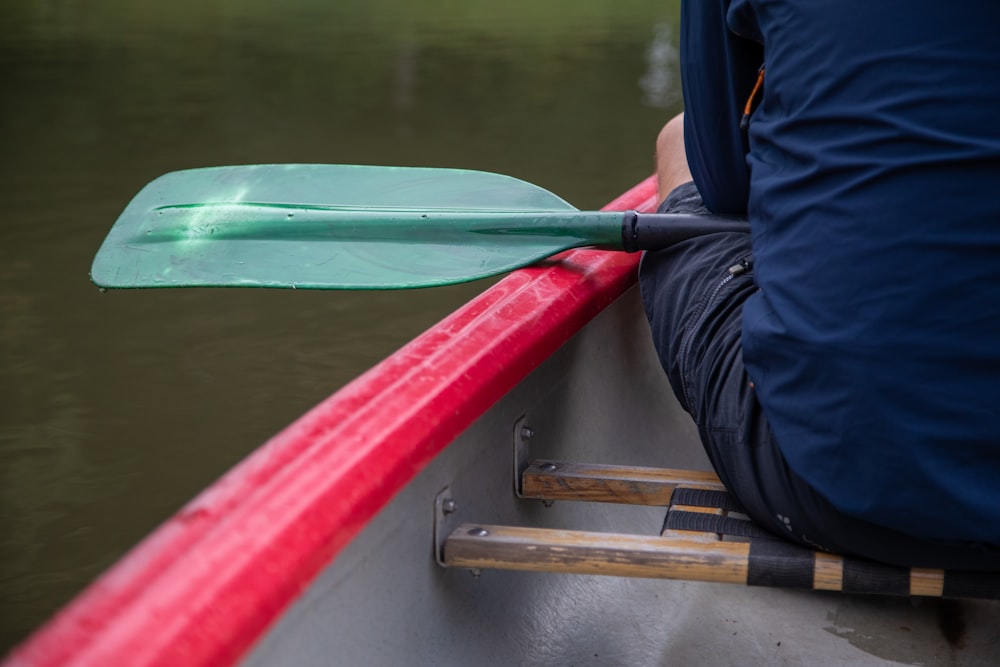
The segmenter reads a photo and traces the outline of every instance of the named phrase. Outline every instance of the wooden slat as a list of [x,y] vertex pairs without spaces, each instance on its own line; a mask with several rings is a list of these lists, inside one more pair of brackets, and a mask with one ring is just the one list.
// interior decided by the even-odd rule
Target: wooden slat
[[679,486],[725,491],[724,487],[715,473],[657,468],[604,465],[539,460],[532,463],[522,474],[522,493],[524,497],[551,500],[572,500],[669,507],[674,490]]
[[[443,558],[449,566],[714,581],[747,584],[751,544],[721,539],[718,533],[675,528],[665,529],[660,537],[466,524],[457,529],[445,542]],[[707,472],[538,460],[532,463],[522,474],[523,497],[551,500],[570,500],[671,507],[671,511],[727,516],[733,508],[710,494],[687,494],[676,499],[685,505],[670,506],[679,487],[726,492],[717,475]],[[816,551],[812,560],[812,589],[843,592],[845,584],[845,561],[841,556]],[[946,573],[941,570],[914,568],[909,571],[909,595],[939,597],[944,594]],[[858,588],[857,569],[863,562],[852,559],[851,591],[903,595],[907,592],[887,589],[887,582],[863,568],[864,577],[875,577],[874,583]],[[782,585],[780,577],[770,584],[755,580],[753,585]],[[720,506],[702,506],[709,503],[722,502]],[[689,495],[694,505],[686,504]],[[671,525],[689,525],[681,521]]]
[[910,595],[917,596],[940,597],[943,595],[945,574],[944,570],[917,568],[912,568],[910,572]]
[[499,569],[710,581],[746,584],[749,544],[717,541],[710,545],[698,541],[644,536],[578,531],[469,524],[464,524],[451,533],[443,547],[443,560],[446,566]]
[[815,565],[813,587],[817,590],[841,591],[843,587],[843,560],[841,556],[820,552],[815,552]]

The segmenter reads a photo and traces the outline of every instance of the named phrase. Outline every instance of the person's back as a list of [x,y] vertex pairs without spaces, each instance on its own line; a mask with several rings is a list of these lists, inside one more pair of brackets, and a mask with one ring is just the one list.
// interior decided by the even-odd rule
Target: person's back
[[[843,514],[913,536],[1000,545],[1000,36],[1000,3],[967,0],[945,3],[923,0],[893,1],[687,0],[687,73],[701,74],[701,80],[685,82],[688,161],[708,208],[732,213],[734,196],[749,190],[747,212],[751,221],[756,292],[743,305],[742,358],[778,445],[792,470]],[[726,15],[730,31],[729,72],[747,70],[747,63],[731,66],[742,39],[763,44],[764,90],[749,122],[748,183],[731,182],[742,167],[710,147],[718,138],[716,114],[691,107],[691,99],[712,98],[713,62],[697,62],[699,32],[712,11]],[[724,141],[731,150],[737,129]]]
[[[766,88],[749,128],[751,176],[749,214],[754,230],[755,275],[761,293],[747,301],[744,312],[744,359],[776,436],[792,468],[843,512],[919,536],[1000,542],[1000,37],[1000,4],[975,0],[956,2],[772,2],[757,16],[765,44]],[[736,7],[730,21],[733,28],[750,22]]]

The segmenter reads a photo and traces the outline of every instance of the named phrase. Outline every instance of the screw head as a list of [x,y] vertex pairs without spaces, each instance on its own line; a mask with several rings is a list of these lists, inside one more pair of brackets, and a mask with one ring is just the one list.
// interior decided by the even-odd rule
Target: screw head
[[521,427],[520,432],[520,437],[524,440],[530,440],[534,435],[533,429],[526,425]]
[[480,537],[484,537],[489,535],[489,531],[484,528],[480,527],[475,527],[468,530],[467,534],[471,536]]
[[453,499],[449,498],[442,501],[441,508],[443,513],[448,514],[454,513],[457,509],[457,505]]

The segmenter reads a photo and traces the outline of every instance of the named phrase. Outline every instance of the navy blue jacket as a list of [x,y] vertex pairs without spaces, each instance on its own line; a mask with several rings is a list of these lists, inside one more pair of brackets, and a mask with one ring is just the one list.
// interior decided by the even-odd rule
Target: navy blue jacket
[[[781,450],[793,470],[844,513],[917,536],[1000,543],[1000,34],[1000,3],[989,0],[689,0],[683,3],[681,45],[688,161],[707,206],[718,212],[747,212],[751,222],[755,280],[760,290],[744,305],[744,361]],[[738,122],[760,66],[767,61],[763,93],[744,136]]]

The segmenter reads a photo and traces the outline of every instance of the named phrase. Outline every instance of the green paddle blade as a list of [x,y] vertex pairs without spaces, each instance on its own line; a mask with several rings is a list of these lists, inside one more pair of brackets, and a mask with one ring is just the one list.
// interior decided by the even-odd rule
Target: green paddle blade
[[342,165],[260,165],[195,169],[169,173],[151,182],[131,201],[109,233],[92,264],[91,279],[104,288],[228,286],[347,289],[391,289],[445,285],[482,278],[513,270],[567,249],[587,245],[621,248],[622,213],[581,212],[547,190],[508,176],[468,170]]

